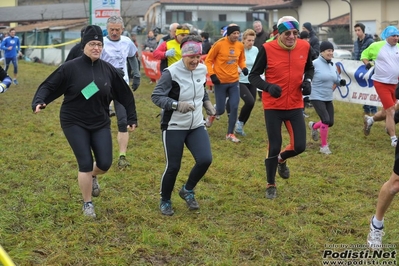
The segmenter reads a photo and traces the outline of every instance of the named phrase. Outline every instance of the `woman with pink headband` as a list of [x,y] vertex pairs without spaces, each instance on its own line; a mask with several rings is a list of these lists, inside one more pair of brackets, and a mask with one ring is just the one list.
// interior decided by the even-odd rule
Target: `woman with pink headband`
[[192,35],[188,35],[181,42],[180,47],[182,58],[165,69],[151,96],[153,103],[162,109],[161,124],[162,138],[166,160],[166,168],[161,179],[161,193],[160,210],[163,215],[173,216],[174,212],[172,207],[171,196],[181,164],[185,144],[195,159],[195,164],[189,174],[186,182],[182,187],[179,193],[180,197],[186,201],[187,205],[190,210],[199,210],[199,205],[194,196],[194,189],[198,183],[207,171],[212,161],[212,156],[209,137],[204,125],[204,118],[202,112],[204,106],[208,115],[215,115],[216,111],[212,104],[204,87],[206,82],[206,76],[207,70],[206,66],[200,63],[202,51],[202,39],[198,36]]

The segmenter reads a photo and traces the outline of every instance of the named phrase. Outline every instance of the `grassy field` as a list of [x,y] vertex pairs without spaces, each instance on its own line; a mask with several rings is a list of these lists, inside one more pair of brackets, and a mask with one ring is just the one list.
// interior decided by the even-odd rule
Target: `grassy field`
[[[154,85],[143,75],[141,86],[135,93],[140,128],[132,133],[127,157],[133,165],[125,171],[118,171],[116,164],[118,152],[116,140],[116,119],[112,118],[114,141],[114,163],[109,172],[98,179],[102,188],[101,197],[94,199],[98,219],[93,220],[83,217],[81,209],[81,195],[78,187],[76,161],[59,125],[59,109],[62,99],[52,103],[41,113],[34,115],[31,109],[31,100],[38,86],[56,67],[20,62],[19,86],[14,85],[5,93],[0,95],[0,173],[0,243],[18,265],[322,265],[323,251],[332,244],[362,245],[366,243],[370,217],[374,212],[379,189],[391,174],[394,158],[394,150],[381,122],[375,124],[367,139],[363,134],[362,109],[360,105],[335,102],[336,123],[330,131],[329,145],[333,155],[319,154],[319,144],[312,141],[309,132],[306,152],[288,161],[292,176],[287,181],[277,177],[278,198],[270,201],[265,198],[265,175],[264,162],[267,138],[261,105],[258,100],[245,130],[247,134],[238,145],[224,140],[228,117],[224,115],[209,130],[214,160],[207,174],[197,186],[196,195],[201,208],[199,212],[189,212],[184,201],[179,198],[177,191],[185,181],[194,161],[186,149],[172,200],[176,214],[171,217],[162,216],[158,208],[160,179],[165,166],[158,115],[160,110],[151,101],[150,96]],[[385,218],[386,233],[383,243],[398,244],[398,205],[395,200]],[[307,109],[309,116],[305,122],[318,119],[314,109]],[[289,141],[284,128],[284,146]],[[338,247],[333,251],[345,251]]]

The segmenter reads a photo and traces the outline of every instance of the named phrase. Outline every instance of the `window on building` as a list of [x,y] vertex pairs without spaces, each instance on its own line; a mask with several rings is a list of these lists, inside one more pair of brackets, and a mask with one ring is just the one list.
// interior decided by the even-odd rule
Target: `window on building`
[[268,21],[269,17],[269,14],[266,12],[253,12],[251,13],[246,13],[246,17],[247,21],[253,21],[257,20],[264,21]]
[[177,22],[180,23],[190,21],[192,21],[192,12],[180,11],[167,11],[166,14],[166,23],[169,24]]
[[219,21],[227,21],[227,15],[225,14],[219,14]]

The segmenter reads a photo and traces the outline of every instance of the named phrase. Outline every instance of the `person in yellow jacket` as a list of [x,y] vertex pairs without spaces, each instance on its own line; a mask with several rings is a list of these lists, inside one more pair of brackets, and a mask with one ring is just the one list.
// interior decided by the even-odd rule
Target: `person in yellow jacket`
[[240,34],[240,27],[236,24],[230,24],[227,28],[227,32],[226,36],[218,40],[211,48],[205,60],[205,64],[207,68],[210,77],[214,86],[216,105],[216,115],[207,117],[206,122],[207,127],[211,126],[216,116],[222,115],[225,111],[226,97],[229,97],[230,112],[228,122],[228,126],[226,140],[228,140],[236,143],[241,141],[233,135],[237,119],[238,109],[240,99],[239,80],[239,76],[241,72],[246,76],[248,75],[248,70],[246,66],[244,46],[242,42],[238,41]]
[[187,36],[190,32],[189,26],[185,25],[178,25],[176,28],[176,34],[174,38],[165,42],[162,42],[154,51],[152,56],[156,59],[161,60],[161,73],[164,68],[168,67],[182,58],[181,53],[180,44],[183,38]]

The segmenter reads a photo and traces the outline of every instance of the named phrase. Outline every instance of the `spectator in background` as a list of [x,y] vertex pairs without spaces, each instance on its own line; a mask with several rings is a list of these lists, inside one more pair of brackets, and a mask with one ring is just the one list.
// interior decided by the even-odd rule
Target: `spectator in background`
[[377,35],[379,34],[374,34],[373,38],[375,42],[380,41],[381,41],[381,38]]
[[157,44],[159,45],[159,44],[161,40],[161,39],[165,37],[165,35],[164,35],[160,33],[161,34],[158,34],[155,36]]
[[[354,25],[354,30],[358,38],[357,39],[354,43],[353,54],[354,52],[354,60],[360,60],[361,55],[364,50],[370,46],[374,41],[373,37],[369,34],[365,34],[365,25],[361,23],[358,23]],[[373,116],[376,112],[377,114],[377,106],[363,105],[364,115],[366,115]]]
[[224,37],[226,36],[227,26],[223,26],[222,28],[221,26],[220,33],[223,38]]
[[[310,42],[309,34],[310,33],[306,31],[302,31],[300,34],[299,38],[307,41]],[[317,59],[318,57],[317,53],[313,48],[312,46],[311,48],[311,54],[312,60]]]
[[319,55],[320,51],[320,45],[319,40],[314,31],[311,23],[309,22],[307,22],[303,24],[302,30],[307,31],[309,34],[309,42],[311,46],[314,50],[317,56]]
[[[75,44],[72,48],[68,54],[68,55],[65,61],[66,62],[73,59],[78,57],[82,55],[83,53],[82,47],[81,44],[81,40],[79,43]],[[81,39],[82,39],[86,26],[85,26],[81,28]]]
[[2,41],[1,45],[1,49],[5,51],[5,70],[7,73],[10,63],[12,63],[14,68],[14,72],[13,70],[14,75],[13,84],[18,85],[17,77],[18,73],[18,59],[17,57],[22,54],[20,50],[21,46],[20,41],[18,36],[16,36],[16,32],[14,28],[9,29],[9,36],[8,36]]
[[207,32],[201,32],[200,37],[201,35],[202,41],[202,54],[208,54],[209,50],[210,50],[212,45],[209,40],[209,33]]
[[151,29],[148,33],[147,38],[144,44],[143,45],[143,50],[152,52],[156,49],[158,44],[157,43],[156,39],[152,30]]
[[253,28],[256,34],[256,37],[254,42],[254,46],[260,49],[264,42],[265,43],[268,38],[268,33],[267,35],[263,28],[262,23],[260,20],[255,20],[253,23]]

